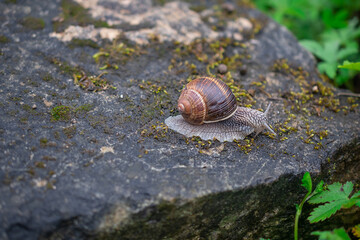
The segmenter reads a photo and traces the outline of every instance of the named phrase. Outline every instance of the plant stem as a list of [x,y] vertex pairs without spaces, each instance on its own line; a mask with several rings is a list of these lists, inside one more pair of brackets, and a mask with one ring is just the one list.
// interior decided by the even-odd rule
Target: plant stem
[[300,204],[297,208],[296,214],[295,217],[294,234],[294,240],[298,240],[298,226],[299,220],[302,210],[302,208],[305,202],[310,198],[311,192],[308,192],[305,196]]

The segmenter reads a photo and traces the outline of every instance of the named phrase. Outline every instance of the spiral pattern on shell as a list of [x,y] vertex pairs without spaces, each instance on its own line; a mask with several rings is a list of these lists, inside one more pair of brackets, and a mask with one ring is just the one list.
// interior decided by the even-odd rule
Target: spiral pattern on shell
[[209,123],[222,121],[231,117],[237,111],[236,99],[230,88],[222,81],[215,78],[206,77],[202,77],[194,80],[187,84],[183,90],[178,101],[178,110],[186,121],[195,125],[200,125],[204,123]]

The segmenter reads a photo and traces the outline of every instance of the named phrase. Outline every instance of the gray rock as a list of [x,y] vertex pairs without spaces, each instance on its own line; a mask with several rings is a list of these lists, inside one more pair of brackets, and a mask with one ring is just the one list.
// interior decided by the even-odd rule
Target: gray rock
[[[125,36],[133,36],[132,40],[142,39],[150,45],[141,46],[122,36],[112,45],[98,35],[97,42],[103,49],[98,49],[89,42],[81,42],[82,46],[73,47],[53,36],[54,24],[76,25],[79,18],[61,19],[60,1],[28,0],[15,4],[0,2],[1,34],[10,40],[0,46],[0,239],[86,239],[99,237],[128,239],[257,238],[285,239],[292,235],[294,207],[304,193],[300,186],[300,175],[306,171],[330,180],[355,180],[360,178],[355,171],[359,166],[359,100],[342,96],[340,91],[321,81],[316,70],[314,57],[302,48],[288,31],[253,9],[235,6],[239,16],[254,20],[262,28],[257,32],[231,28],[232,33],[223,23],[233,21],[229,15],[220,20],[215,9],[212,16],[214,23],[209,23],[185,3],[171,3],[160,6],[146,2],[150,7],[121,6],[115,1],[80,1],[93,15],[81,19],[83,26],[100,24],[96,19],[116,23]],[[188,139],[167,129],[163,123],[166,116],[177,115],[175,108],[179,92],[189,76],[196,74],[216,74],[216,68],[210,66],[211,61],[223,62],[217,51],[224,50],[223,57],[237,56],[228,69],[232,76],[223,79],[237,91],[239,105],[250,105],[254,108],[264,108],[273,100],[271,122],[279,137],[274,139],[263,134],[237,143],[204,142],[199,139]],[[169,8],[180,6],[179,15],[188,13],[193,17],[184,22],[168,22],[168,28],[160,33],[159,37],[144,34],[148,29],[157,30],[156,20],[167,21]],[[37,30],[27,29],[18,22],[28,16],[44,19],[45,27]],[[122,24],[133,15],[150,21],[148,25],[140,21],[138,25],[122,30]],[[221,40],[210,47],[209,43],[221,36],[236,36],[242,36],[242,40]],[[324,228],[344,225],[336,216],[333,221],[319,227]],[[106,57],[99,57],[98,65],[92,56],[100,51],[113,53]],[[121,9],[127,18],[105,14]],[[97,2],[104,15],[95,15],[93,2]],[[240,66],[246,66],[246,74],[239,79]],[[170,32],[175,32],[179,42],[172,43],[173,37]],[[205,6],[209,10],[214,4],[208,1]],[[313,229],[303,220],[304,229]],[[100,76],[105,65],[108,73]],[[319,91],[311,95],[314,85]],[[196,41],[197,37],[210,38]]]

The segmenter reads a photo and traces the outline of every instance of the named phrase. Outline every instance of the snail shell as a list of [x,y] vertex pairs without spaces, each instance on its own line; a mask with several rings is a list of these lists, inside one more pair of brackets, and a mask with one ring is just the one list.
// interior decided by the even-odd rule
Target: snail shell
[[253,109],[237,106],[235,97],[230,88],[222,81],[216,78],[202,77],[194,80],[187,84],[180,95],[178,102],[178,109],[181,115],[170,117],[165,120],[165,124],[171,129],[180,133],[188,137],[198,136],[204,140],[212,140],[215,138],[221,142],[228,141],[232,141],[235,139],[243,139],[248,135],[255,131],[256,135],[265,129],[276,135],[267,123],[267,115],[271,105],[270,103],[265,112],[261,112]]

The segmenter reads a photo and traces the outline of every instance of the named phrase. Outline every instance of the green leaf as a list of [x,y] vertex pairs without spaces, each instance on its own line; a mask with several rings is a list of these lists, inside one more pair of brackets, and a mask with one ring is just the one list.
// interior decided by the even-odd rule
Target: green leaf
[[334,80],[336,85],[336,86],[340,86],[344,84],[350,79],[353,77],[354,77],[355,74],[352,74],[349,70],[345,69],[341,69],[339,68],[337,72],[338,74],[335,78]]
[[358,51],[358,44],[355,42],[349,42],[346,46],[345,44],[345,48],[340,49],[337,54],[337,59],[343,59],[353,54],[356,54]]
[[358,192],[353,194],[352,198],[360,198],[360,191],[358,191]]
[[351,20],[345,28],[337,29],[331,29],[322,33],[321,36],[322,41],[326,42],[327,41],[337,41],[342,45],[346,45],[350,43],[351,42],[356,42],[356,38],[360,36],[360,29],[357,25],[358,20],[355,18]]
[[322,56],[323,54],[323,48],[321,44],[313,40],[303,40],[299,41],[301,45],[309,51],[318,56]]
[[355,70],[360,71],[360,62],[350,62],[346,60],[346,61],[343,62],[343,65],[338,65],[338,68],[341,68]]
[[326,73],[330,78],[334,78],[336,75],[336,66],[337,66],[336,62],[320,62],[318,65],[318,69],[320,73]]
[[351,240],[347,233],[344,229],[345,228],[338,228],[340,229],[335,229],[332,231],[316,231],[311,233],[311,235],[314,235],[319,236],[319,240]]
[[342,184],[337,182],[328,186],[328,190],[322,192],[311,197],[308,202],[312,204],[323,203],[339,200],[345,199],[348,200],[348,195],[346,195],[341,191],[342,185]]
[[350,208],[360,202],[360,199],[354,198],[355,199],[351,198],[347,203],[343,205],[343,208]]
[[309,172],[305,172],[305,173],[302,179],[302,183],[301,186],[302,186],[309,192],[307,193],[311,193],[312,189],[312,182],[311,177]]
[[323,188],[324,182],[322,179],[317,185],[314,191],[314,194],[317,194],[323,191]]
[[353,190],[353,183],[349,181],[347,181],[340,190],[344,192],[345,196],[347,196],[348,197],[351,193]]
[[316,208],[311,212],[309,218],[308,216],[308,220],[312,223],[322,221],[330,217],[334,214],[339,210],[341,209],[342,205],[348,202],[348,200],[346,199],[343,199],[335,201],[328,203],[327,203]]
[[323,13],[322,14],[322,19],[327,29],[338,28],[342,28],[347,27],[347,22],[348,12],[344,9],[339,10],[334,13],[332,9],[324,9]]

